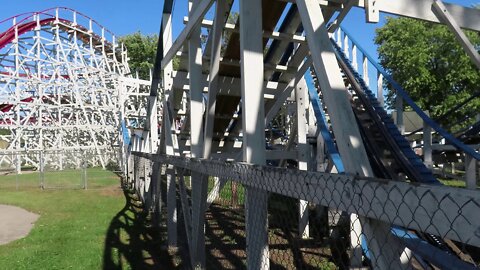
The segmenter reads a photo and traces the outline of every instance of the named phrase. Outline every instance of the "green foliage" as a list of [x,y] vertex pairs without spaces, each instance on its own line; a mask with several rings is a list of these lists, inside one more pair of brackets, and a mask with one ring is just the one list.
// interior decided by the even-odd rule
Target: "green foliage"
[[158,35],[144,35],[139,32],[131,34],[121,37],[119,41],[125,44],[128,51],[129,63],[130,68],[133,73],[138,71],[140,79],[149,80],[149,74],[150,70],[153,66],[155,61],[158,38]]
[[[448,110],[480,90],[480,73],[471,61],[453,35],[446,26],[405,18],[388,18],[385,26],[378,29],[375,43],[379,45],[378,50],[380,63],[409,94],[416,103],[424,110],[428,110],[434,119],[445,114]],[[470,102],[459,111],[444,118],[440,123],[447,126],[458,121],[462,115],[473,115],[480,110],[480,99],[478,98]],[[466,35],[478,49],[480,45],[480,36],[476,32],[465,31]],[[391,106],[394,100],[394,93],[390,92],[387,97],[387,103]]]

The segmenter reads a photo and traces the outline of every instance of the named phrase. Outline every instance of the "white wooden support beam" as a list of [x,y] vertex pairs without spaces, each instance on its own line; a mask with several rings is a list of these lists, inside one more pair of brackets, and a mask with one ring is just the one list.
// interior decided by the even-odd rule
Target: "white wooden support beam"
[[397,94],[395,99],[396,117],[396,124],[401,134],[405,134],[404,117],[403,98],[399,95]]
[[192,218],[190,205],[188,199],[184,176],[183,174],[183,170],[179,169],[181,170],[177,170],[177,174],[179,175],[179,179],[178,183],[179,189],[179,193],[181,202],[184,221],[185,226],[185,230],[187,238],[187,245],[188,243],[189,253],[192,254],[193,253],[192,249],[193,247],[191,242],[192,238],[191,233],[192,233],[191,218]]
[[[362,143],[361,136],[349,101],[340,70],[332,67],[338,66],[337,61],[325,24],[321,9],[316,0],[297,0],[296,2],[301,16],[312,58],[321,89],[328,107],[333,129],[339,150],[347,172],[365,176],[373,176],[373,171],[368,161],[368,157]],[[391,227],[387,224],[379,224],[374,220],[358,216],[363,228],[363,232],[367,238],[373,266],[380,269],[385,269],[395,265],[401,266],[400,258],[395,256],[395,252],[391,253],[385,252],[383,247],[388,244],[392,251],[404,250],[394,241],[389,242],[382,235]],[[361,251],[359,242],[352,247],[354,254],[351,263],[351,267],[361,267]],[[362,231],[356,231],[357,238],[361,235]],[[379,232],[381,228],[382,233],[375,233],[374,228]],[[356,217],[351,219],[355,221]]]
[[154,216],[153,217],[153,225],[158,229],[161,225],[162,194],[161,185],[161,164],[158,162],[154,162],[152,168],[152,175],[153,195],[152,199]]
[[[171,247],[177,247],[177,225],[178,227],[177,218],[177,207],[176,196],[175,179],[176,181],[175,172],[173,166],[169,165],[166,170],[167,184],[166,191],[167,199],[166,197],[167,205],[167,227],[168,245]],[[171,123],[171,119],[168,106],[168,101],[165,101],[163,110],[164,114],[162,126],[163,127],[162,134],[164,138],[165,142],[165,150],[164,150],[167,155],[175,155],[174,146],[175,143],[172,136]]]
[[365,4],[366,20],[369,23],[378,23],[379,21],[379,10],[378,10],[376,5],[377,5],[378,0],[365,0]]
[[424,122],[423,125],[423,149],[424,163],[426,167],[431,169],[433,167],[432,152],[432,135],[431,133],[432,129],[428,124]]
[[[297,159],[298,155],[296,150],[289,151],[285,150],[266,150],[266,160],[272,160],[293,159]],[[221,153],[212,153],[212,158],[216,159],[229,160],[242,161],[243,159],[242,160],[243,151],[235,151],[237,152],[226,150],[231,147],[226,147],[228,148],[223,149]]]
[[167,226],[168,246],[173,248],[177,247],[177,241],[178,237],[177,232],[178,220],[178,216],[176,204],[177,204],[176,199],[176,178],[175,171],[173,166],[169,165],[166,171],[167,183]]
[[442,23],[446,24],[460,43],[462,47],[470,58],[472,62],[476,65],[479,70],[480,68],[480,56],[473,44],[469,40],[465,34],[455,20],[450,14],[445,5],[439,0],[433,0],[432,9]]
[[[433,144],[432,147],[433,150],[442,151],[455,151],[455,146],[447,144],[448,145],[442,144]],[[469,147],[475,149],[480,149],[480,144],[474,144],[470,145],[466,145]]]
[[381,72],[377,71],[377,99],[382,107],[384,106],[384,102],[383,87],[383,75]]
[[[165,66],[162,66],[163,74],[163,81],[164,94],[163,101],[163,113],[162,130],[161,134],[163,142],[161,144],[165,149],[160,148],[161,151],[168,155],[175,155],[175,139],[172,135],[172,125],[173,115],[171,117],[169,101],[173,94],[172,87],[173,89],[173,66],[172,61],[168,61]],[[167,215],[167,225],[168,245],[172,247],[177,247],[177,209],[175,180],[175,171],[173,166],[169,165],[166,170],[167,185],[166,189]],[[162,18],[163,34],[164,58],[167,51],[171,49],[172,45],[172,29],[171,14],[164,14]]]
[[321,172],[327,172],[327,159],[325,141],[321,133],[322,132],[317,132],[318,134],[316,140],[316,153],[315,157],[316,161],[316,171]]
[[147,209],[152,209],[153,203],[153,192],[152,192],[154,187],[152,179],[153,174],[152,172],[153,166],[153,162],[150,162],[152,161],[146,159],[145,162],[145,191],[144,189],[145,195],[145,205]]
[[300,81],[312,63],[311,57],[307,57],[300,67],[299,67],[297,72],[294,78],[291,79],[289,83],[281,93],[277,96],[274,104],[270,108],[267,113],[265,117],[265,125],[266,125],[275,117],[278,112],[280,108],[290,95],[295,86],[296,82]]
[[[291,58],[288,63],[288,66],[295,67],[299,67],[304,61],[306,56],[310,54],[310,52],[307,44],[300,44],[297,48],[295,53]],[[287,73],[282,73],[280,77],[279,81],[290,81],[291,77],[295,76],[293,75],[295,74]]]
[[349,56],[349,40],[347,35],[345,33],[343,40],[343,51],[346,57],[348,58]]
[[[289,73],[290,69],[288,66],[265,63],[264,65],[264,69],[270,71],[278,72]],[[222,56],[220,59],[221,64],[230,66],[239,67],[240,65],[240,61],[235,59],[224,59]],[[187,56],[188,54],[184,52],[178,52],[176,55],[183,58]],[[202,59],[205,63],[209,63],[210,59],[208,58],[202,58]]]
[[[289,34],[276,31],[265,31],[264,30],[263,35],[264,38],[273,39],[292,42],[301,43],[305,43],[306,40],[304,36],[295,34]],[[224,30],[229,32],[238,33],[240,32],[238,26],[237,28],[235,24],[229,23],[224,23]],[[202,19],[201,26],[204,28],[210,29],[213,28],[214,22],[214,21],[206,19]],[[184,17],[184,23],[188,23],[188,18]]]
[[[265,156],[265,142],[264,121],[259,120],[264,118],[263,81],[264,81],[262,27],[262,2],[257,0],[241,0],[240,5],[240,47],[242,84],[242,111],[243,141],[243,154],[245,162],[255,164],[264,165],[266,161]],[[245,206],[246,216],[246,231],[247,269],[269,269],[268,224],[268,193],[247,185]]]
[[227,16],[229,8],[233,1],[219,1],[216,3],[215,18],[214,23],[211,40],[212,46],[210,65],[209,81],[207,103],[204,133],[205,131],[204,140],[203,158],[209,158],[211,153],[213,129],[216,105],[216,98],[219,88],[219,84],[220,76],[219,72],[220,64],[221,51],[223,26],[227,20]]
[[323,17],[321,10],[315,0],[298,0],[297,5],[301,14],[304,27],[307,34],[307,40],[313,62],[318,78],[319,84],[327,104],[332,121],[332,125],[337,141],[340,140],[338,144],[345,163],[350,165],[350,171],[364,175],[372,176],[373,174],[369,165],[365,163],[368,159],[365,151],[361,144],[360,133],[356,125],[355,117],[348,99],[347,94],[339,68],[330,68],[338,66],[332,46],[325,28]]
[[[286,50],[291,43],[292,42],[277,42],[268,54],[268,60],[266,57],[265,62],[271,64],[278,63],[282,58]],[[295,35],[301,23],[301,18],[296,10],[293,15],[289,20],[289,25],[287,25],[282,29],[284,33],[279,33],[280,35],[284,35],[287,33],[290,35]],[[267,70],[267,67],[265,67],[265,72],[264,77],[269,78],[273,75],[274,71],[272,70]],[[305,44],[305,37],[302,36],[303,42],[298,42],[297,40],[289,38],[290,40],[300,44]],[[290,63],[288,64],[291,66],[298,67]],[[288,41],[287,39],[283,41]]]
[[[376,0],[376,9],[381,13],[385,13],[394,15],[407,17],[438,23],[440,22],[437,17],[431,9],[433,0],[404,0],[400,1],[382,0]],[[458,24],[462,28],[468,29],[476,31],[480,31],[480,20],[478,20],[480,13],[479,9],[470,8],[459,5],[445,3],[444,5],[453,18]],[[319,4],[323,7],[332,5],[332,3],[343,4],[345,0],[335,0],[323,1],[319,0]],[[352,0],[354,1],[353,5],[361,8],[365,8],[365,0]]]
[[477,164],[478,161],[471,156],[467,154],[465,154],[465,175],[466,187],[469,189],[476,190],[477,188],[476,170]]
[[[227,76],[220,76],[219,78],[218,95],[236,96],[241,97],[241,87],[240,78],[231,77]],[[173,71],[173,89],[178,90],[189,91],[190,89],[189,81],[188,77],[188,73],[181,71]],[[286,83],[280,83],[272,81],[264,81],[264,98],[269,99],[274,95],[284,90],[287,85]],[[202,77],[202,85],[203,93],[209,93],[208,85],[209,79],[207,75],[203,74]]]
[[[304,77],[298,82],[295,87],[296,111],[297,111],[296,115],[297,133],[298,169],[304,171],[308,171],[309,147],[307,144],[307,134],[306,111],[306,105],[308,101],[307,94],[307,87]],[[298,226],[299,234],[302,238],[306,239],[310,237],[309,222],[309,218],[308,201],[300,200],[299,203],[299,221]]]
[[367,55],[363,55],[362,59],[363,73],[363,80],[364,80],[367,87],[369,87],[370,83],[369,82],[368,66],[368,60],[366,56]]
[[[200,42],[200,24],[197,24],[192,30],[190,37],[188,39],[188,55],[189,59],[188,63],[190,84],[190,143],[191,155],[194,159],[203,157],[203,109],[202,54],[202,50]],[[196,172],[192,172],[191,176],[192,196],[192,264],[194,268],[205,269],[205,235],[204,231],[206,202],[208,189],[208,176],[204,176]],[[202,0],[192,0],[191,5],[190,15],[194,16],[198,9],[201,8]]]
[[341,49],[342,44],[341,43],[341,31],[337,31],[336,33],[336,37],[335,39],[337,44]]
[[[137,156],[135,156],[134,161],[134,184],[135,182],[134,189],[136,194],[140,197],[139,191],[140,183],[141,162],[141,158]],[[140,150],[139,152],[141,152]]]
[[212,188],[208,195],[207,200],[207,208],[206,206],[207,210],[213,202],[217,199],[221,191],[225,185],[227,181],[227,179],[221,179],[218,177],[213,177],[214,183]]
[[328,29],[328,30],[330,33],[334,33],[339,27],[341,23],[353,6],[355,1],[353,0],[349,0],[347,3],[343,4],[343,8],[342,9]]
[[148,106],[147,110],[148,110],[147,118],[148,128],[145,135],[148,139],[146,139],[149,145],[149,151],[152,153],[156,153],[157,149],[158,139],[158,124],[157,101],[157,96],[148,96]]
[[[221,5],[226,4],[227,8],[225,12],[225,13],[221,15],[227,19],[224,22],[220,27],[226,32],[234,32],[238,33],[239,31],[238,26],[237,28],[235,24],[229,23],[227,22],[233,2],[233,0],[227,0],[225,1],[219,1],[223,4]],[[204,58],[209,58],[211,55],[212,50],[213,34],[209,34],[208,39],[205,46],[204,47]],[[209,29],[213,29],[214,27],[214,21],[207,19],[203,19],[201,23],[201,27],[204,28]],[[188,17],[184,17],[183,22],[185,25],[188,21]],[[264,37],[269,38],[274,38],[276,37],[271,37],[264,33]],[[299,38],[303,38],[303,41],[306,40],[302,37]],[[287,38],[289,37],[284,37]]]
[[143,202],[141,203],[145,203],[144,191],[145,179],[145,158],[140,157],[138,160],[137,169],[138,173],[137,180],[138,184],[137,189],[137,195],[139,195],[140,199]]
[[357,46],[354,44],[352,44],[352,59],[351,59],[354,70],[358,72],[358,67],[357,50]]
[[167,64],[172,60],[176,53],[182,47],[184,43],[192,34],[195,29],[197,29],[200,24],[202,19],[212,4],[214,0],[198,0],[199,2],[196,7],[194,11],[190,15],[190,19],[188,23],[177,38],[171,48],[165,53],[164,58],[161,63],[161,68],[164,69]]
[[134,179],[134,156],[128,153],[127,156],[127,173],[128,171],[127,178],[130,186],[133,183]]

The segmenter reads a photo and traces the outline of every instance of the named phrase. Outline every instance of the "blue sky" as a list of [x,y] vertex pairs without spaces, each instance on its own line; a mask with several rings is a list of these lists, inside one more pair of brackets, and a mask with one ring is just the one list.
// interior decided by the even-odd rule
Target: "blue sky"
[[[163,4],[163,0],[139,0],[135,1],[129,0],[38,0],[19,0],[17,1],[8,1],[8,4],[4,4],[0,10],[0,20],[25,12],[43,10],[51,7],[62,6],[73,8],[91,17],[107,28],[119,36],[139,31],[146,34],[153,34],[159,32],[160,21]],[[353,9],[345,19],[343,26],[347,28],[357,41],[371,53],[375,54],[375,48],[373,44],[374,33],[374,29],[382,25],[380,24],[368,24],[364,23],[364,12],[360,9]],[[183,26],[182,19],[186,12],[187,6],[187,0],[177,0],[174,11],[174,34],[177,36]],[[450,2],[466,6],[470,6],[480,2],[480,0],[448,0]]]

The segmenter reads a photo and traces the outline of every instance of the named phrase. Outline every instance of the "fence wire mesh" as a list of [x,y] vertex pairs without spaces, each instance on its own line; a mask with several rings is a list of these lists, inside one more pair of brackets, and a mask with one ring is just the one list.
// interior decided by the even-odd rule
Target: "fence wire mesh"
[[99,155],[92,151],[70,150],[65,150],[61,151],[30,151],[6,153],[0,154],[0,189],[18,190],[29,188],[58,189],[80,189],[101,188],[112,183],[118,181],[118,175],[120,172],[119,162],[113,157],[117,157],[114,152],[106,152]]
[[[204,230],[197,230],[205,235],[206,264],[208,269],[246,269],[250,256],[268,255],[267,261],[271,269],[348,269],[352,268],[399,269],[476,269],[480,261],[480,222],[478,215],[480,208],[480,197],[477,191],[441,186],[431,186],[346,175],[310,172],[232,162],[191,159],[161,155],[134,153],[127,163],[134,167],[128,171],[129,182],[150,209],[164,209],[163,213],[167,227],[177,227],[172,233],[179,241],[174,243],[192,260],[192,242],[197,224],[191,212],[196,206],[192,198],[194,194],[192,173],[199,173],[208,179]],[[253,243],[268,246],[268,253],[252,254],[247,244],[250,232]],[[168,191],[167,183],[168,178],[176,189]],[[262,227],[267,220],[267,229]],[[265,208],[266,217],[261,213]],[[161,180],[164,186],[157,185]]]

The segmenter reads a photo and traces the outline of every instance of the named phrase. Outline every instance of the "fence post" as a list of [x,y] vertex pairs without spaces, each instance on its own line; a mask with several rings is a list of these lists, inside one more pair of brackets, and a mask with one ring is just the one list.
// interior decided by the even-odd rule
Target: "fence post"
[[44,173],[45,167],[44,152],[42,151],[40,151],[40,185],[41,189],[45,189],[45,171]]
[[84,188],[86,191],[88,187],[87,186],[88,183],[86,182],[88,181],[87,178],[87,161],[85,155],[86,154],[82,151],[81,150],[82,160],[82,175],[84,187]]
[[18,153],[20,152],[16,152],[16,168],[17,174],[21,174],[21,154]]
[[[15,174],[16,180],[16,190],[20,189],[19,188],[19,172],[17,168],[15,172],[17,173]],[[19,161],[15,161],[16,163]]]
[[467,154],[465,154],[465,169],[466,187],[469,189],[473,189],[474,191],[477,187],[476,174],[476,168],[477,160],[475,159],[471,156]]

